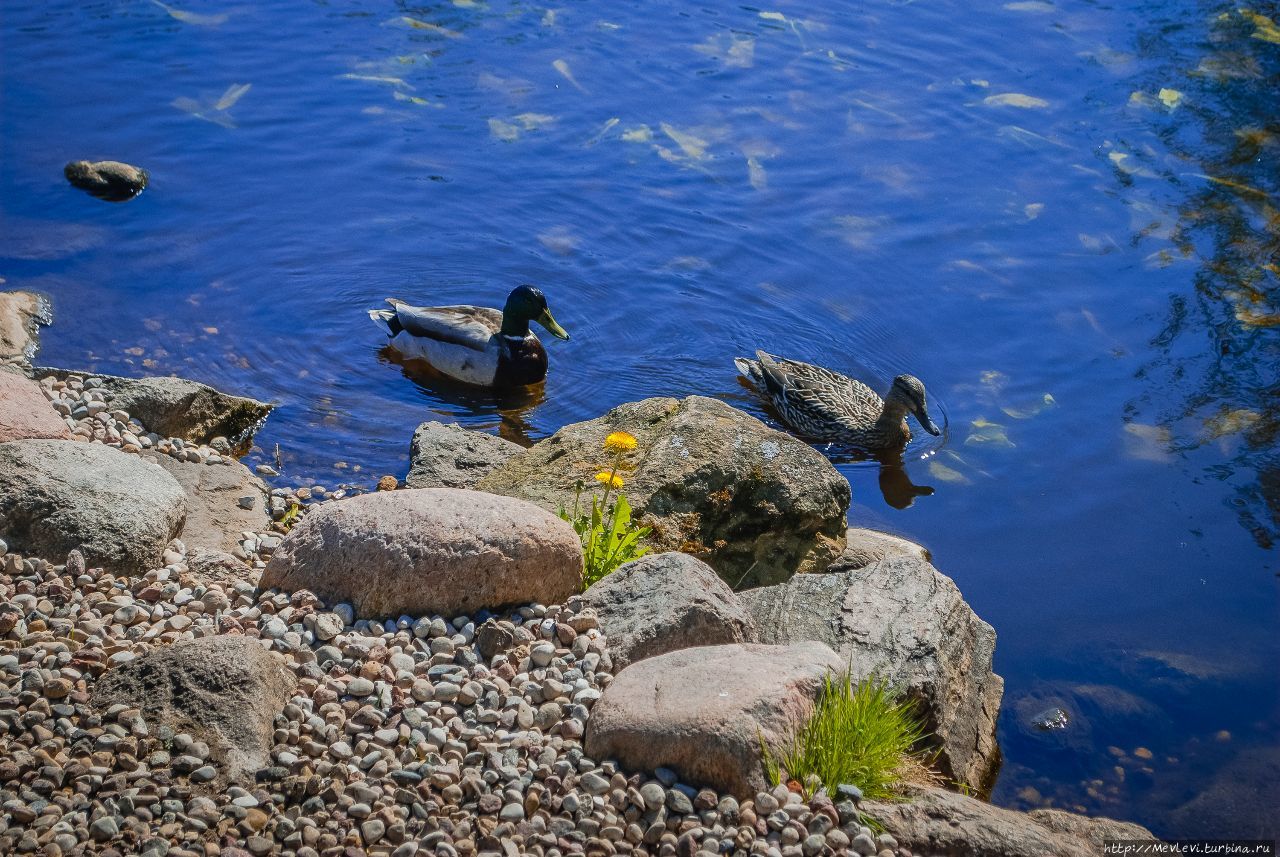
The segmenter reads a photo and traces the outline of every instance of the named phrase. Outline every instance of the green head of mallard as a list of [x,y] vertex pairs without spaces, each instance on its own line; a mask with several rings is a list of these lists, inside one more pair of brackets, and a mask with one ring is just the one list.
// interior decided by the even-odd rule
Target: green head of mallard
[[887,402],[897,404],[915,416],[924,430],[936,436],[941,434],[941,430],[930,418],[927,411],[927,403],[924,385],[920,380],[911,375],[904,374],[896,377],[886,399]]
[[571,336],[555,321],[548,308],[546,299],[541,291],[532,285],[522,284],[511,292],[504,307],[501,334],[507,336],[525,337],[529,334],[529,322],[536,322],[557,338],[568,341]]

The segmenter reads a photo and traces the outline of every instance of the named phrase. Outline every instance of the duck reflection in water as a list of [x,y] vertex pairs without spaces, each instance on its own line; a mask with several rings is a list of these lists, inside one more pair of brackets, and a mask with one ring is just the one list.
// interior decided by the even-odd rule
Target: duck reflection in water
[[[399,366],[404,377],[412,382],[424,396],[437,403],[436,409],[442,417],[460,417],[491,418],[495,411],[500,420],[497,427],[499,437],[527,448],[546,434],[529,422],[526,416],[545,399],[545,383],[506,388],[486,388],[460,382],[435,370],[430,364],[422,360],[406,358],[388,344],[378,351],[379,360]],[[478,424],[470,427],[484,428]]]

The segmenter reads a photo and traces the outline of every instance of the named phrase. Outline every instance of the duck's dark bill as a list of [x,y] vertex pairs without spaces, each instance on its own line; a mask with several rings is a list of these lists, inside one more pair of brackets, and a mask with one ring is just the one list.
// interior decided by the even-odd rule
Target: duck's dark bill
[[563,340],[570,340],[570,335],[555,321],[548,309],[544,309],[534,320],[552,334],[557,337]]
[[924,417],[921,421],[923,428],[932,435],[937,436],[941,435],[941,430],[931,419]]

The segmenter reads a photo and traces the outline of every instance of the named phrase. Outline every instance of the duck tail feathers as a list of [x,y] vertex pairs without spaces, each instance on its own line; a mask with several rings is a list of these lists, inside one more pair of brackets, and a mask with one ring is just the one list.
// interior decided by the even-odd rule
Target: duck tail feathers
[[377,325],[390,337],[394,337],[403,329],[400,324],[396,313],[392,310],[372,309],[367,312],[372,321]]

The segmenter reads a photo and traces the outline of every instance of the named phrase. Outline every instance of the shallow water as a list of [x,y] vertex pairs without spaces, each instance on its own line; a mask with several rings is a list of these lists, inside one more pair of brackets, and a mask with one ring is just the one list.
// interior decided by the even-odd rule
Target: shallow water
[[[925,380],[945,442],[910,447],[906,484],[882,494],[877,465],[840,459],[855,493],[851,519],[921,540],[998,634],[997,668],[1007,681],[997,802],[1022,807],[1050,804],[1140,821],[1163,835],[1243,835],[1280,801],[1276,780],[1249,774],[1251,764],[1280,757],[1275,537],[1280,529],[1277,357],[1276,85],[1280,36],[1268,19],[1224,3],[793,2],[762,6],[660,2],[542,6],[473,0],[436,4],[285,2],[227,7],[116,0],[100,3],[7,3],[0,19],[0,277],[51,295],[58,322],[45,333],[42,363],[124,373],[176,373],[281,404],[258,437],[260,461],[280,446],[284,484],[362,482],[405,471],[412,427],[426,418],[455,420],[527,443],[622,402],[655,395],[712,395],[763,416],[759,403],[737,383],[731,358],[761,348],[861,375],[882,388],[902,370]],[[552,371],[542,394],[513,398],[446,390],[394,363],[364,311],[390,295],[418,303],[500,303],[516,282],[540,284],[573,341],[548,341]],[[130,203],[108,204],[66,186],[61,166],[78,158],[127,160],[151,171],[151,188]],[[1027,725],[1051,705],[1069,712],[1068,728],[1044,734]],[[1222,809],[1229,788],[1243,789],[1245,810]]]

